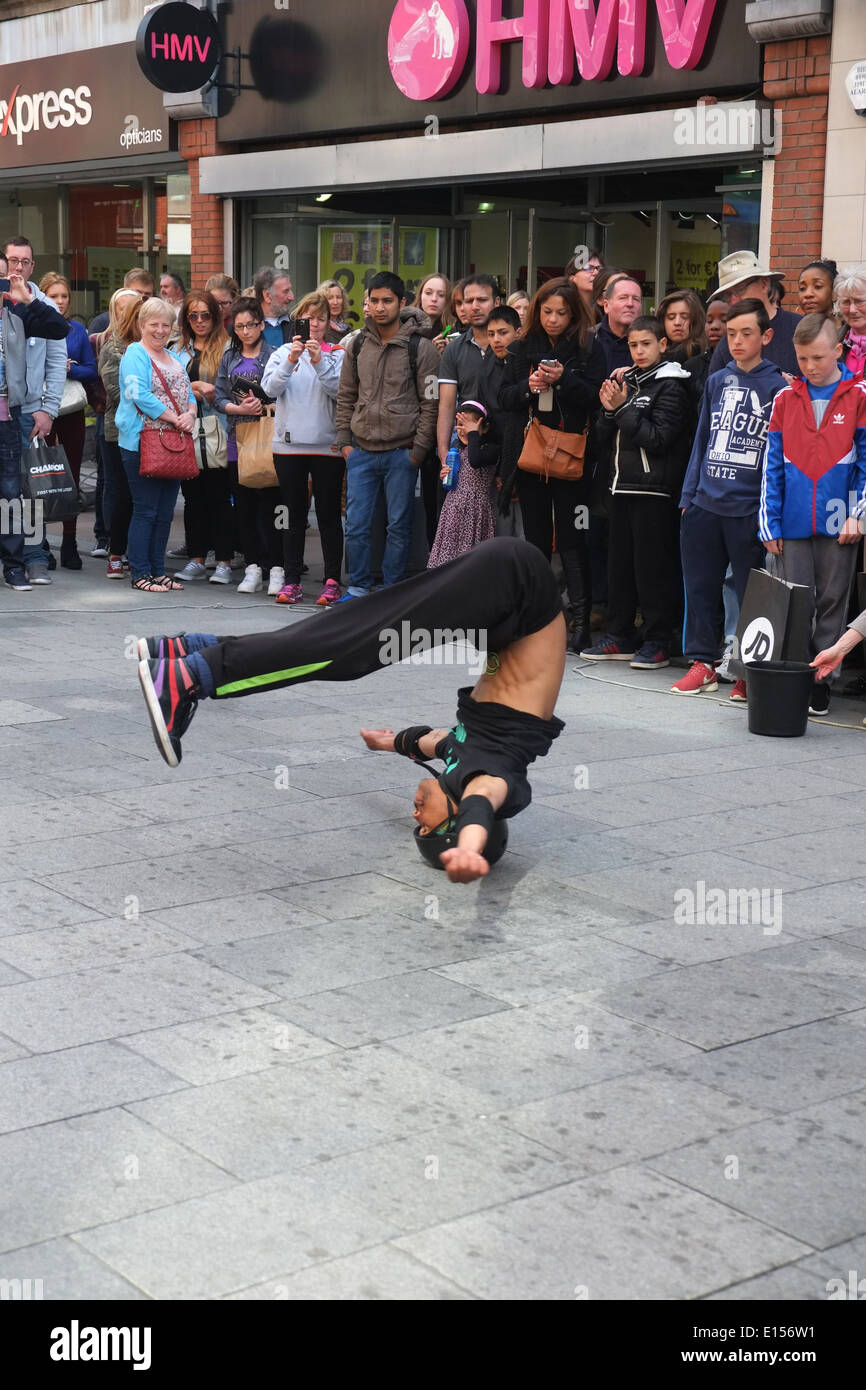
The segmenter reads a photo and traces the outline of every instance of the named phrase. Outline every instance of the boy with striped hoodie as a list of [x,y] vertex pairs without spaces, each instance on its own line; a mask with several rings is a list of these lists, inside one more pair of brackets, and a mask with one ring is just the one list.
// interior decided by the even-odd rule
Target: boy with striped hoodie
[[[775,398],[770,420],[759,511],[759,536],[772,560],[773,573],[787,581],[809,587],[813,596],[814,628],[811,655],[834,646],[843,631],[861,531],[861,518],[866,512],[866,389],[862,374],[855,375],[839,361],[842,349],[832,320],[817,313],[804,316],[794,333],[794,344],[801,375]],[[829,712],[829,683],[815,682],[809,712],[820,715]]]

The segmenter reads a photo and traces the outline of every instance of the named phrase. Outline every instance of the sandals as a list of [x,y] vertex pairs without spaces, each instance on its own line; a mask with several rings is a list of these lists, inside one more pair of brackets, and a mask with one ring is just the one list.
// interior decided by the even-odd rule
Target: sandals
[[184,591],[185,584],[168,575],[162,575],[153,577],[153,582],[164,586],[167,590],[176,591]]
[[184,590],[184,585],[179,583],[167,576],[145,576],[131,581],[132,588],[147,593],[165,593],[173,590],[180,591]]

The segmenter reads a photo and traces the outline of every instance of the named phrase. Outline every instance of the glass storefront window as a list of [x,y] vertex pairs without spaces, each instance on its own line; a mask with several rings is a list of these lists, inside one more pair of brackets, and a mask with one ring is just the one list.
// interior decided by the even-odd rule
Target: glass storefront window
[[186,286],[190,287],[191,243],[190,179],[188,172],[167,175],[164,191],[157,186],[155,201],[155,241],[157,248],[157,270],[169,269],[180,276]]
[[141,185],[73,185],[69,186],[69,275],[74,291],[74,310],[88,317],[107,307],[111,295],[122,283],[127,270],[140,261],[143,232],[143,201]]

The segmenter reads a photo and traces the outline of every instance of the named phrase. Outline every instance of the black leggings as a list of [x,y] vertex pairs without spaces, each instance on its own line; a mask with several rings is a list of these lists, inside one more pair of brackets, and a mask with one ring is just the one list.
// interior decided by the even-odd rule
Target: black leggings
[[486,634],[486,650],[496,651],[547,626],[563,610],[559,587],[541,550],[518,538],[503,537],[484,542],[452,562],[334,608],[319,619],[300,622],[269,633],[226,638],[199,652],[210,668],[217,698],[239,696],[312,680],[356,680],[407,657],[421,634],[427,646],[442,645],[475,633]]
[[303,562],[308,508],[308,479],[312,477],[312,487],[323,557],[324,581],[333,580],[340,584],[343,555],[343,532],[341,512],[342,487],[345,465],[341,457],[273,454],[274,463],[278,478],[282,502],[288,509],[288,526],[284,534],[284,562],[286,582],[293,585],[300,582]]

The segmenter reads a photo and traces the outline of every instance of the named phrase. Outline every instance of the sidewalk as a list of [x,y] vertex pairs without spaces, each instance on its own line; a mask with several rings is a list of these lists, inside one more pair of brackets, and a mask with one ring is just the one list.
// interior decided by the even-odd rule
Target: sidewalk
[[467,662],[398,666],[358,684],[319,684],[201,707],[185,740],[182,767],[171,773],[155,752],[131,658],[130,636],[183,629],[241,633],[292,622],[328,622],[309,598],[299,611],[203,583],[171,596],[138,595],[87,556],[84,570],[26,595],[0,589],[2,856],[0,860],[0,1170],[5,1175],[0,1279],[42,1280],[45,1299],[826,1299],[828,1280],[866,1269],[862,1184],[866,1145],[866,876],[863,851],[866,736],[811,719],[805,739],[763,740],[746,732],[746,711],[722,697],[671,698],[671,673],[567,665],[559,711],[568,727],[533,776],[534,805],[512,825],[509,852],[487,881],[458,887],[424,864],[411,842],[412,768],[362,747],[359,726],[450,723]]

